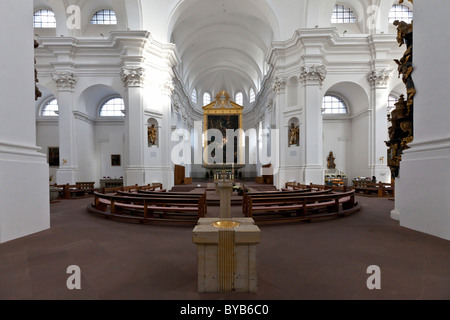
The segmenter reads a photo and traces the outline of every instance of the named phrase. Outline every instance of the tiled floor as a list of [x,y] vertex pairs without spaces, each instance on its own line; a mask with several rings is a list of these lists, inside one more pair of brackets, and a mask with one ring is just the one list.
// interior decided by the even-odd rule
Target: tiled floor
[[[306,224],[261,226],[261,242],[258,246],[257,260],[258,292],[253,294],[197,294],[197,267],[196,248],[192,241],[192,228],[184,226],[135,225],[111,221],[93,216],[86,211],[86,207],[93,199],[65,200],[51,204],[51,229],[0,245],[0,299],[130,299],[191,300],[234,299],[246,300],[365,299],[450,299],[450,242],[438,238],[401,227],[389,217],[395,203],[387,199],[371,198],[358,196],[357,200],[364,206],[359,213],[342,219]],[[381,290],[369,290],[365,284],[369,276],[366,272],[369,265],[378,265],[381,271]],[[78,265],[81,270],[81,290],[67,290],[66,282],[70,275],[65,272],[70,265]],[[219,208],[208,208],[209,212],[213,213]],[[234,206],[234,214],[238,214],[239,208]]]

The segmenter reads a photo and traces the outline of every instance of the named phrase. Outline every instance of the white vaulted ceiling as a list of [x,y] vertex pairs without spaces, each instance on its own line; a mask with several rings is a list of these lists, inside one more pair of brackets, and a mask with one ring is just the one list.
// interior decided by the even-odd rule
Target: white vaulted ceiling
[[184,9],[179,15],[173,25],[171,41],[176,44],[182,63],[183,82],[190,89],[196,88],[199,93],[207,91],[214,95],[221,90],[227,90],[231,95],[241,90],[246,97],[251,87],[257,92],[265,71],[265,57],[268,47],[273,39],[273,31],[266,14],[256,6],[254,1],[242,0],[193,0],[188,2]]

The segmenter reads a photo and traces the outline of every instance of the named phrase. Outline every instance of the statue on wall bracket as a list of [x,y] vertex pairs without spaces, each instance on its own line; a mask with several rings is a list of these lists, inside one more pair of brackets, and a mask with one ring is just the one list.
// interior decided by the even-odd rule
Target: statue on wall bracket
[[334,154],[333,156],[333,151],[330,151],[330,152],[327,159],[327,169],[334,169],[336,168],[335,159]]

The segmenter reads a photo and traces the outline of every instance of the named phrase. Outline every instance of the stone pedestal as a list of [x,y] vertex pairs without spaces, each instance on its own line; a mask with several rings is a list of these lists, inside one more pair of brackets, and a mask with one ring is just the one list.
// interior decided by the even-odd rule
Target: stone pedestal
[[[220,237],[220,231],[224,229],[213,225],[218,221],[224,221],[220,218],[200,218],[192,234],[193,243],[197,245],[198,267],[198,293],[213,292],[223,292],[222,287],[223,278],[222,271],[228,267],[221,265],[223,259],[221,251]],[[260,240],[260,229],[254,224],[254,220],[250,218],[233,218],[232,222],[236,222],[240,224],[228,231],[233,233],[232,237],[234,244],[231,252],[232,270],[232,291],[237,292],[257,292],[256,251],[256,247]]]
[[231,196],[233,187],[233,183],[230,181],[226,180],[222,180],[217,182],[216,189],[220,197],[220,215],[218,215],[222,218],[231,218]]

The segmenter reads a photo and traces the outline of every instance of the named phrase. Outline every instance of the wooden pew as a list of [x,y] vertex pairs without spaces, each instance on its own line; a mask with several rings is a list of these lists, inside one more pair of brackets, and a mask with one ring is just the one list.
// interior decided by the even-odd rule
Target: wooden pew
[[384,197],[389,195],[393,195],[394,189],[391,185],[391,184],[379,182],[378,183],[366,181],[353,181],[353,189],[358,193],[365,195],[375,195],[379,197]]
[[[134,196],[143,197],[161,198],[174,199],[179,199],[177,198],[186,199],[196,199],[204,196],[205,197],[204,206],[204,212],[205,216],[207,213],[207,209],[206,192],[201,193],[181,192],[165,192],[146,190],[139,189],[136,194],[133,194]],[[123,192],[119,191],[117,192],[120,194],[124,194]]]
[[242,208],[244,215],[247,215],[249,206],[248,202],[250,198],[255,199],[261,199],[277,197],[278,198],[283,198],[301,197],[309,195],[315,195],[328,194],[332,192],[332,189],[327,190],[313,191],[310,189],[297,189],[299,190],[281,191],[278,192],[274,191],[269,192],[249,193],[243,193]]
[[[96,213],[103,213],[104,216],[137,221],[143,223],[150,221],[154,221],[194,223],[200,218],[205,216],[206,193],[198,197],[185,198],[181,197],[150,197],[140,196],[130,193],[123,194],[123,190],[121,194],[114,195],[112,194],[104,194],[97,192],[94,193],[95,200],[90,209]],[[166,193],[160,193],[161,196]]]
[[[303,195],[279,197],[262,197],[258,198],[249,196],[246,202],[247,209],[244,216],[251,217],[257,222],[280,221],[289,221],[310,220],[314,218],[319,218],[343,215],[359,210],[359,206],[355,201],[355,194],[353,190],[345,193],[334,193],[314,195]],[[294,211],[295,215],[291,216]]]
[[74,185],[67,184],[63,185],[63,197],[64,199],[68,199],[80,197],[84,197],[89,196],[93,194],[93,192],[99,190],[94,187],[95,183],[96,182],[76,182],[76,184]]

